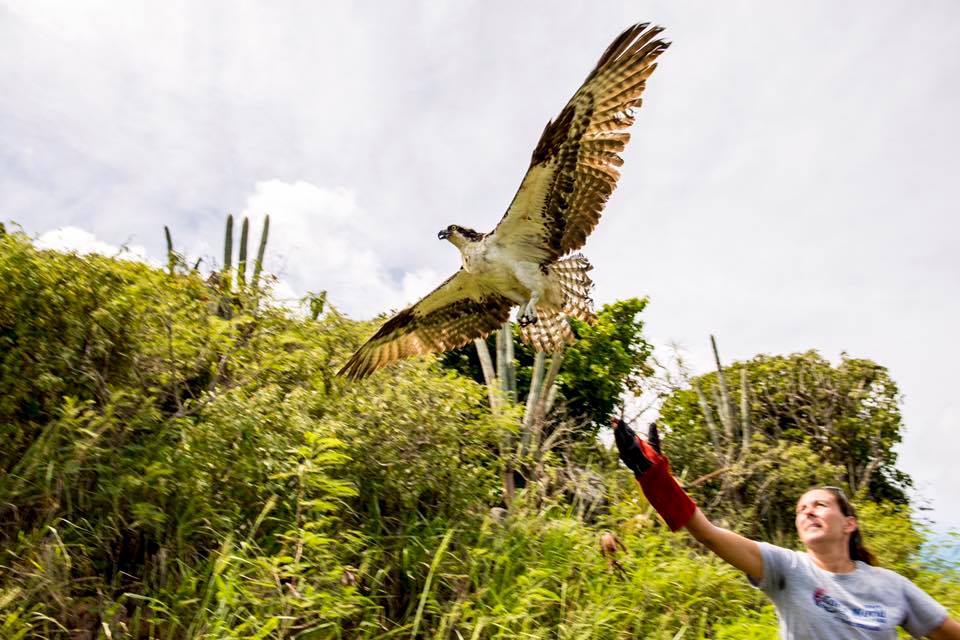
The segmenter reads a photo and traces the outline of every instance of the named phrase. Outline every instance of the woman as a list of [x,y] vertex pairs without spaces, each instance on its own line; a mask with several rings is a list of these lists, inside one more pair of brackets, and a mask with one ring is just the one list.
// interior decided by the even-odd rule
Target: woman
[[804,492],[796,506],[796,527],[806,553],[788,550],[766,543],[753,541],[711,523],[670,474],[668,460],[652,446],[641,439],[622,420],[614,420],[614,436],[623,462],[633,471],[650,503],[664,519],[673,532],[684,527],[699,541],[728,563],[746,573],[752,584],[759,587],[774,603],[780,624],[780,636],[786,640],[836,640],[842,638],[897,639],[896,627],[901,626],[914,637],[927,637],[936,640],[960,640],[960,623],[950,618],[944,608],[906,578],[892,571],[873,566],[873,557],[863,546],[854,510],[841,490],[835,487],[823,487]]

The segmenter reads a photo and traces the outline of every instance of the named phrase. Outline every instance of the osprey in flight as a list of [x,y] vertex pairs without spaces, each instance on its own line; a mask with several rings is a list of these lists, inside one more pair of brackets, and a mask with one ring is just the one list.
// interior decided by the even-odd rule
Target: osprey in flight
[[537,351],[557,352],[574,339],[567,318],[593,319],[589,291],[593,284],[586,273],[592,268],[582,255],[567,256],[584,245],[619,177],[620,155],[630,137],[626,130],[634,121],[634,110],[640,106],[645,82],[656,67],[655,60],[670,44],[656,38],[663,29],[640,23],[627,29],[611,43],[582,85],[556,118],[547,124],[532,155],[530,166],[503,218],[493,231],[485,234],[453,224],[439,232],[438,237],[455,245],[461,253],[463,267],[427,296],[393,316],[347,362],[338,374],[357,380],[398,359],[456,348],[498,329],[508,318],[512,307],[519,305],[518,320],[523,338]]

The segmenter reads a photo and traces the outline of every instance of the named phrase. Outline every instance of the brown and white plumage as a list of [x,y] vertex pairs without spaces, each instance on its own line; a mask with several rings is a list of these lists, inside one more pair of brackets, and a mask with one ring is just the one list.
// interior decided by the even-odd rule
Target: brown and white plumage
[[619,155],[631,136],[625,131],[634,121],[633,111],[639,107],[646,80],[656,68],[656,59],[670,44],[655,38],[663,28],[639,24],[628,29],[613,41],[590,74],[556,119],[547,124],[532,156],[531,164],[512,203],[494,232],[501,237],[501,243],[529,254],[537,254],[542,261],[552,261],[581,247],[598,222],[602,209],[615,187],[623,161]]
[[476,282],[465,270],[461,269],[416,304],[401,311],[388,320],[351,358],[338,373],[353,379],[358,379],[393,361],[415,355],[432,352],[441,352],[462,346],[475,337],[488,334],[498,328],[508,319],[513,303],[501,295],[493,293],[483,294]]
[[634,110],[640,106],[645,82],[656,67],[655,60],[670,44],[656,38],[663,29],[642,24],[631,26],[612,42],[582,85],[556,118],[547,124],[532,155],[530,166],[511,204],[493,232],[484,234],[453,225],[440,232],[439,238],[450,240],[461,252],[464,267],[431,293],[387,321],[377,333],[352,356],[339,374],[358,379],[391,362],[408,356],[457,348],[498,328],[508,318],[511,307],[521,305],[518,317],[524,339],[539,351],[556,352],[573,339],[567,317],[591,319],[589,264],[582,256],[563,257],[581,247],[599,220],[604,205],[616,186],[622,161],[619,155],[630,138],[626,130],[634,121]]

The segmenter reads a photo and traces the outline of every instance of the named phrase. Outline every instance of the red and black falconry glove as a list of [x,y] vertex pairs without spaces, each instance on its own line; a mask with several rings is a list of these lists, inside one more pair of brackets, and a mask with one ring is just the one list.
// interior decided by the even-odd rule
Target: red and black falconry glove
[[612,422],[616,444],[618,448],[620,457],[626,466],[632,470],[649,502],[661,516],[673,532],[685,527],[696,511],[696,505],[671,475],[668,459],[659,452],[659,440],[655,430],[651,430],[651,444],[643,440],[622,420],[614,418]]

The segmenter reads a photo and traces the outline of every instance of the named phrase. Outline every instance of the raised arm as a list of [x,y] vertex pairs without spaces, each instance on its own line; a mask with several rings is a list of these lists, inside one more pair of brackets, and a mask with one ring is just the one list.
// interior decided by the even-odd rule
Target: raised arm
[[763,561],[759,544],[755,541],[744,537],[734,532],[715,525],[708,520],[699,507],[685,527],[692,536],[725,561],[745,573],[759,583],[763,576]]
[[673,532],[684,527],[699,541],[725,561],[758,581],[763,578],[763,563],[759,543],[711,523],[671,475],[668,460],[655,447],[639,438],[625,422],[615,419],[613,423],[615,440],[622,460],[632,470],[649,502],[664,519]]

